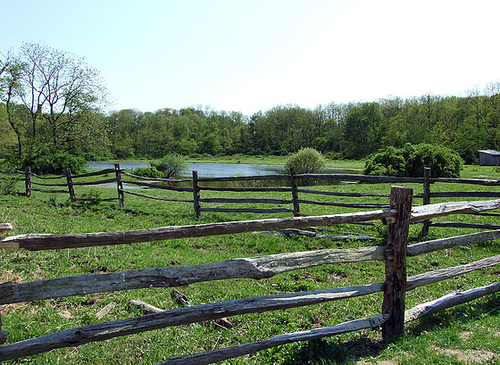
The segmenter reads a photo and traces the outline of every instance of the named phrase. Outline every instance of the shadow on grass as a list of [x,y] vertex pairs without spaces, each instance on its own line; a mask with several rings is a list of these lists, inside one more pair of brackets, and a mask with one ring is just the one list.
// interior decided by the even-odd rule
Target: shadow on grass
[[[300,364],[317,365],[349,364],[353,364],[368,357],[377,357],[382,351],[386,349],[388,344],[383,342],[381,335],[379,340],[367,337],[363,337],[355,340],[344,342],[335,342],[334,338],[327,339],[327,338],[311,341],[301,344],[294,352],[287,357],[283,363],[287,365],[296,365]],[[500,315],[500,294],[497,293],[473,302],[463,304],[453,308],[448,309],[417,321],[412,324],[407,324],[406,336],[406,340],[420,336],[423,332],[429,332],[462,324],[466,324],[490,316]],[[379,336],[375,333],[373,337]]]
[[304,344],[293,354],[286,359],[283,363],[287,365],[296,365],[300,364],[317,365],[352,364],[365,357],[376,356],[387,346],[382,340],[378,341],[364,337],[356,340],[339,343],[332,340],[322,339],[310,341]]

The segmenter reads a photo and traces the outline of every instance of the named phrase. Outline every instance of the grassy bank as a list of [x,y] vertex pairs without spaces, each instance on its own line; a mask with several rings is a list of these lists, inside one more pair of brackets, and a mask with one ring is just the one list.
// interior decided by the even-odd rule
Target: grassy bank
[[[226,362],[236,364],[325,364],[374,363],[385,360],[389,364],[461,364],[473,361],[494,364],[499,362],[491,357],[500,347],[500,295],[493,295],[452,309],[408,325],[403,338],[388,346],[381,343],[379,331],[363,331],[311,342],[291,344]],[[48,252],[0,251],[3,266],[0,275],[0,282],[10,281],[19,282],[90,273],[104,273],[158,267],[199,264],[237,258],[327,248],[359,247],[384,243],[386,230],[380,223],[373,227],[345,226],[325,227],[333,234],[366,234],[377,238],[372,242],[340,241],[255,233],[153,242],[128,245],[54,251]],[[229,318],[234,327],[225,328],[213,323],[168,328],[73,348],[62,349],[12,362],[79,364],[93,363],[110,364],[158,363],[170,356],[210,350],[264,339],[280,334],[333,325],[352,319],[380,314],[382,294],[283,311],[246,315]],[[41,233],[76,233],[123,230],[283,216],[287,215],[205,213],[200,220],[195,220],[191,203],[153,201],[127,195],[125,208],[119,208],[117,202],[102,202],[98,204],[77,204],[68,202],[66,195],[46,195],[35,192],[30,199],[19,195],[0,196],[0,220],[14,224],[14,234]],[[1,308],[3,329],[9,332],[9,343],[75,327],[138,316],[142,313],[128,304],[129,300],[139,299],[166,310],[182,307],[172,294],[173,290],[160,288],[98,294],[8,305]],[[244,297],[295,292],[379,282],[384,281],[383,264],[375,261],[356,264],[329,265],[280,275],[273,278],[260,280],[236,280],[194,284],[179,289],[194,305]],[[500,253],[500,243],[496,240],[407,259],[409,275],[462,264]],[[407,308],[455,291],[498,282],[498,267],[493,267],[407,292]],[[348,184],[318,188],[338,191],[369,192],[389,192],[390,184]],[[302,205],[301,212],[314,215],[354,212],[348,208]],[[116,190],[93,187],[77,189],[77,194],[106,198],[116,196]],[[431,228],[430,239],[476,232],[472,229]],[[498,224],[498,217],[459,216],[455,220]],[[500,178],[495,170],[479,167],[468,170],[469,175],[486,175],[490,178]],[[479,188],[435,183],[433,190],[462,190]],[[189,198],[189,194],[151,190],[147,194]],[[420,225],[413,225],[410,232],[414,243],[419,240]],[[104,308],[113,303],[113,309],[101,319],[95,316]],[[206,192],[206,197],[228,196],[228,193]],[[370,202],[387,202],[387,198],[373,198]],[[259,195],[280,197],[279,193],[259,193]],[[422,187],[414,185],[415,194],[421,192]],[[498,191],[495,187],[483,188]]]

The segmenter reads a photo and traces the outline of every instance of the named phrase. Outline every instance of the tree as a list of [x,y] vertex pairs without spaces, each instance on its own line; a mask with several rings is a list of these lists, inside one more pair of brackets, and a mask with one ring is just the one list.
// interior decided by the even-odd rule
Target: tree
[[17,138],[18,152],[19,159],[23,153],[23,130],[21,129],[22,123],[22,119],[19,112],[22,112],[15,103],[16,94],[20,91],[20,87],[21,71],[20,66],[9,57],[3,64],[1,68],[1,72],[0,76],[5,75],[0,78],[0,92],[1,100],[5,102],[5,110],[7,117],[8,123],[15,134]]
[[359,158],[364,157],[376,151],[381,147],[382,139],[385,133],[385,128],[383,116],[379,104],[375,103],[364,103],[351,109],[347,115],[345,120],[344,137],[345,145],[344,150],[347,158]]
[[[107,98],[107,92],[98,71],[87,64],[84,58],[79,58],[69,53],[38,44],[24,43],[12,58],[10,67],[5,70],[8,75],[2,82],[4,91],[4,98],[9,105],[6,112],[15,120],[14,109],[9,107],[13,105],[23,105],[30,117],[30,126],[25,128],[26,135],[31,141],[33,146],[39,144],[39,124],[43,122],[46,126],[45,142],[53,148],[67,150],[69,145],[79,136],[77,131],[91,126],[87,124],[89,114],[97,112],[105,105]],[[20,137],[22,131],[11,123],[12,127]],[[20,145],[20,154],[22,150]]]

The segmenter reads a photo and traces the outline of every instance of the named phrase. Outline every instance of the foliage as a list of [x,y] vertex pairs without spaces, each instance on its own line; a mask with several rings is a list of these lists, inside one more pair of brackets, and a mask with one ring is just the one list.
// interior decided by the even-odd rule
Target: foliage
[[139,167],[137,168],[132,172],[136,175],[146,177],[156,178],[160,178],[164,176],[163,172],[159,171],[156,167],[152,166],[145,166],[143,167]]
[[75,156],[65,152],[47,146],[43,146],[40,148],[35,148],[25,153],[19,164],[20,169],[26,166],[31,166],[31,171],[37,174],[65,174],[66,168],[70,168],[73,174],[83,173],[86,162],[84,158]]
[[482,96],[479,92],[466,97],[444,97],[428,95],[403,100],[399,98],[385,99],[370,103],[329,104],[312,109],[302,108],[296,105],[280,105],[247,117],[235,112],[214,111],[207,108],[161,109],[153,113],[127,109],[112,113],[109,117],[111,148],[113,153],[120,158],[136,157],[159,158],[170,152],[186,155],[231,155],[235,154],[268,155],[287,155],[302,148],[311,147],[329,156],[362,159],[386,146],[401,148],[407,143],[415,145],[425,143],[448,146],[458,152],[468,164],[477,161],[478,149],[500,149],[500,83],[489,86]]
[[366,162],[364,173],[370,175],[401,176],[407,176],[414,177],[423,176],[424,167],[431,167],[431,177],[459,177],[463,164],[461,157],[454,151],[446,147],[427,144],[421,144],[414,146],[410,144],[406,144],[403,148],[396,148],[389,146],[375,154]]
[[383,116],[379,104],[375,103],[364,103],[351,109],[345,118],[344,135],[344,153],[347,158],[359,158],[371,154],[381,147],[382,138],[385,133]]
[[315,173],[325,166],[325,159],[321,153],[316,150],[312,148],[302,148],[297,152],[289,157],[285,164],[285,169],[288,173],[292,167],[294,168],[296,174]]
[[179,154],[171,153],[164,156],[160,162],[153,161],[149,163],[159,171],[163,173],[164,177],[169,178],[180,174],[187,169],[187,161],[185,157]]

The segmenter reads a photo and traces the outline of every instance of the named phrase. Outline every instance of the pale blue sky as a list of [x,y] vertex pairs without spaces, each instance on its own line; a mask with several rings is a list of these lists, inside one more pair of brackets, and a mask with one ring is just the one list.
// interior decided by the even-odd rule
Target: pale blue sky
[[88,64],[99,70],[115,102],[111,109],[135,108],[145,112],[168,107],[176,109],[198,105],[209,106],[215,110],[238,111],[248,115],[277,105],[296,104],[309,109],[332,102],[367,101],[396,96],[405,98],[429,93],[437,95],[464,95],[470,90],[500,80],[500,49],[498,45],[500,0],[420,0],[416,1],[388,0],[146,0],[0,0],[0,52],[4,54],[26,42],[39,43],[86,58]]

